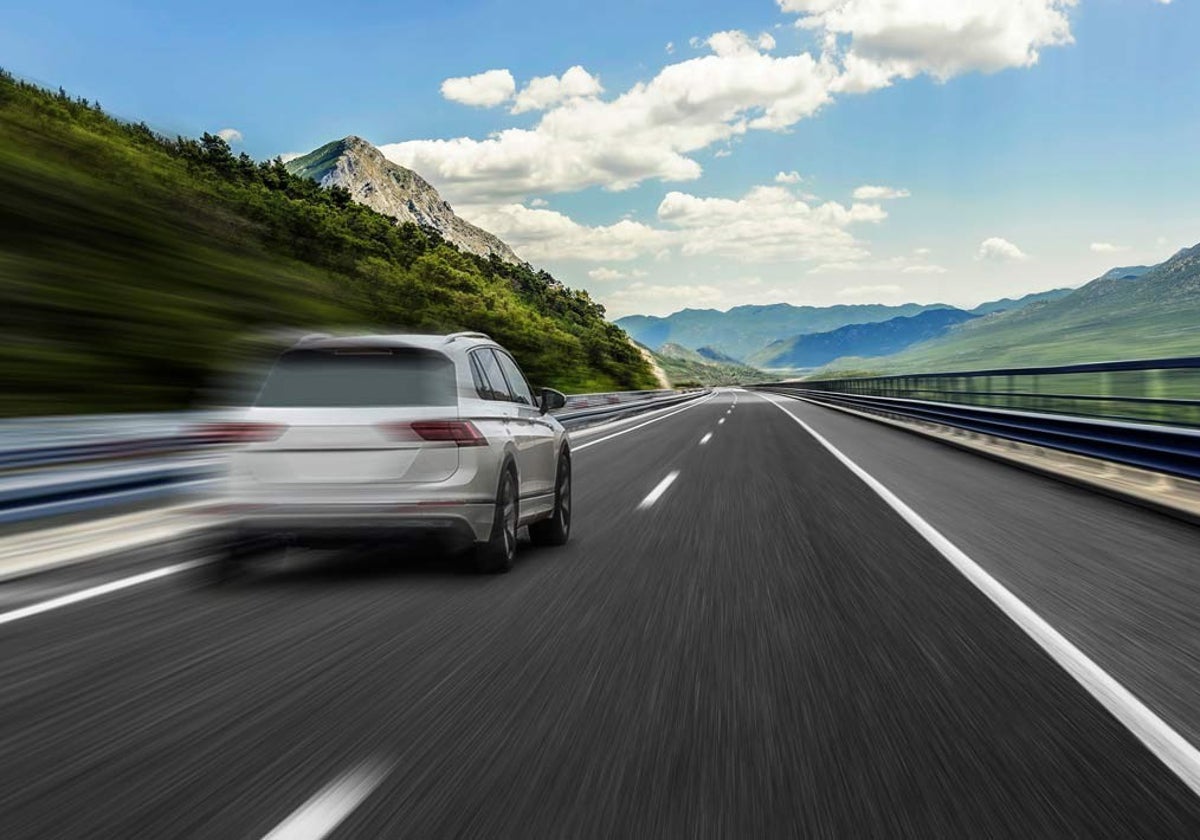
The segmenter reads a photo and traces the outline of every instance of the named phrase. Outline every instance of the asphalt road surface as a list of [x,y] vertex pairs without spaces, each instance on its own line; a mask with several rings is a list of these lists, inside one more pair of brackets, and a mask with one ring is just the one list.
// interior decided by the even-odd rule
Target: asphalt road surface
[[569,546],[544,550],[524,545],[510,575],[476,578],[422,547],[286,553],[237,586],[211,589],[172,565],[192,559],[186,543],[172,543],[0,585],[0,838],[381,837],[409,838],[836,837],[1200,837],[1200,797],[858,475],[786,413],[799,417],[895,494],[1192,744],[1200,733],[1199,528],[828,409],[728,390],[685,407],[575,436],[575,530]]

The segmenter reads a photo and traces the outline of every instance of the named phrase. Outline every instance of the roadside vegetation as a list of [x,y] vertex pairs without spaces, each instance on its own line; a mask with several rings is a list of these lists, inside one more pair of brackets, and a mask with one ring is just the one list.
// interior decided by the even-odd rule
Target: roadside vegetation
[[309,179],[289,174],[280,161],[256,162],[212,134],[196,139],[163,137],[144,125],[115,120],[94,103],[31,86],[0,70],[0,322],[4,337],[0,355],[3,415],[163,410],[188,407],[214,383],[244,366],[257,338],[284,329],[483,330],[511,349],[535,383],[572,391],[622,390],[656,386],[649,364],[585,291],[568,289],[545,271],[463,253],[426,230],[388,218],[353,202],[346,190],[321,188]]
[[694,351],[669,342],[654,353],[654,358],[675,388],[747,384],[769,380],[769,376],[761,371],[746,365],[706,347]]

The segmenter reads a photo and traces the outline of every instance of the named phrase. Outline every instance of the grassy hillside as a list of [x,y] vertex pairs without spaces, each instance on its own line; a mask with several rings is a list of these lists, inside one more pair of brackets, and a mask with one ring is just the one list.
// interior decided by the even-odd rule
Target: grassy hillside
[[713,386],[751,383],[768,379],[761,371],[721,355],[710,348],[704,348],[700,351],[691,350],[678,345],[667,343],[654,353],[654,357],[674,387],[693,385]]
[[242,365],[248,338],[277,328],[480,329],[508,345],[536,383],[578,392],[655,386],[646,360],[585,293],[565,288],[547,273],[461,253],[429,232],[393,221],[353,202],[345,190],[323,190],[307,179],[289,174],[279,161],[261,163],[233,154],[219,137],[168,140],[145,127],[114,121],[93,104],[26,85],[0,72],[0,321],[6,339],[0,349],[1,414],[7,415],[172,409],[187,406],[213,379]]
[[985,317],[962,324],[940,339],[915,345],[902,353],[878,358],[844,358],[830,364],[825,371],[926,372],[1063,364],[1096,361],[1190,355],[1200,355],[1200,244],[1137,276],[1124,269],[1118,275],[1106,274],[1061,299],[1035,304],[1018,311]]

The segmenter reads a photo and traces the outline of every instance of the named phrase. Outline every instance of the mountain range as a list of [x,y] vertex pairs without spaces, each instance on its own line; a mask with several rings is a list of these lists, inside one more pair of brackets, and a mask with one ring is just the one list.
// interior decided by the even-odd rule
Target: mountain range
[[670,342],[691,349],[707,346],[737,359],[744,359],[774,341],[803,333],[829,331],[848,324],[877,322],[904,315],[914,315],[932,308],[949,308],[939,304],[929,306],[914,304],[895,306],[872,304],[838,305],[827,307],[799,306],[780,303],[769,305],[743,305],[724,311],[709,309],[685,309],[665,317],[634,315],[618,319],[616,323],[640,343],[654,350]]
[[899,354],[870,358],[843,358],[830,363],[828,370],[886,372],[945,371],[1060,364],[1121,359],[1200,355],[1200,245],[1183,249],[1159,265],[1115,268],[1059,299],[1039,302],[1018,310],[969,321],[938,338],[913,345]]
[[494,235],[462,219],[428,182],[415,172],[391,162],[373,145],[355,135],[326,144],[307,154],[288,161],[285,165],[290,173],[312,179],[324,187],[338,186],[348,190],[354,200],[400,222],[411,222],[425,229],[436,231],[442,238],[464,251],[484,256],[493,255],[510,264],[523,263],[508,245]]
[[[804,335],[831,332],[850,325],[872,324],[919,315],[928,311],[941,310],[963,311],[942,303],[889,305],[877,304],[843,304],[824,307],[802,306],[780,303],[769,305],[743,305],[724,311],[708,309],[685,309],[667,316],[630,315],[619,319],[615,322],[640,343],[654,350],[670,342],[691,349],[710,347],[733,358],[755,364],[776,364],[770,358],[785,352],[781,346],[772,354],[766,354],[766,349],[774,343],[793,341]],[[1008,298],[984,303],[969,312],[975,316],[1013,310],[1070,294],[1071,289],[1054,289],[1013,300]],[[931,337],[922,331],[927,324],[937,323],[935,318],[928,322],[918,322],[911,332],[915,340]],[[902,326],[876,334],[881,337],[890,332],[896,337],[907,332]],[[861,352],[843,343],[843,351]]]
[[947,308],[930,310],[911,316],[902,316],[880,322],[847,325],[831,331],[805,334],[776,341],[749,357],[748,364],[766,368],[800,369],[820,367],[838,358],[849,355],[885,355],[901,351],[919,342],[942,336],[958,325],[981,316],[960,309]]

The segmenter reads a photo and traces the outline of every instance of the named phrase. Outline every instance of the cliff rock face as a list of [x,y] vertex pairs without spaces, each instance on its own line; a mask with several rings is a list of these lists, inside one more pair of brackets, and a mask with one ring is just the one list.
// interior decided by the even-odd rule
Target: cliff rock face
[[287,162],[286,166],[291,173],[314,179],[324,187],[339,186],[348,190],[354,200],[401,222],[411,222],[436,231],[446,240],[465,251],[485,256],[492,254],[509,263],[523,263],[507,244],[494,235],[475,226],[459,217],[431,185],[415,172],[391,162],[375,147],[359,137],[352,136],[326,144],[308,154]]

